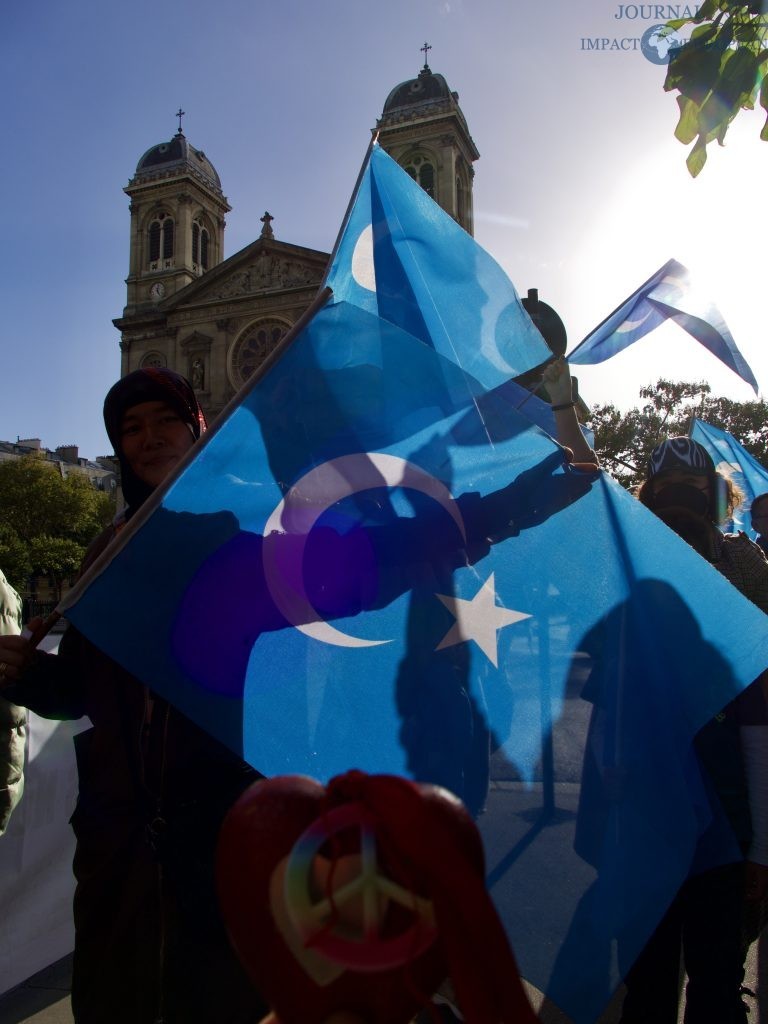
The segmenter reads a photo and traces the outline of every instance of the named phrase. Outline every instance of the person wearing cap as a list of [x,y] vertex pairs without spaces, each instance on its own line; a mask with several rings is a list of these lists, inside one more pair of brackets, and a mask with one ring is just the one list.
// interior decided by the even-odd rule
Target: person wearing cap
[[750,511],[753,527],[757,533],[756,543],[768,557],[768,491],[755,497],[752,502]]
[[[78,801],[71,821],[76,837],[75,947],[72,986],[72,1007],[75,1024],[249,1024],[260,1019],[266,1008],[232,951],[217,906],[214,884],[214,852],[219,826],[228,808],[259,774],[96,648],[73,627],[67,628],[56,656],[36,651],[22,637],[0,637],[0,687],[7,698],[48,718],[72,719],[87,716],[93,727],[75,737],[79,782]],[[133,372],[117,382],[106,396],[103,419],[120,463],[126,510],[90,547],[82,568],[87,567],[177,466],[206,427],[204,417],[189,382],[171,370],[151,368]]]
[[648,476],[638,491],[638,499],[692,546],[738,589],[764,612],[768,613],[768,564],[761,549],[743,533],[723,534],[717,526],[731,516],[741,497],[730,479],[716,471],[713,461],[704,447],[693,439],[684,436],[670,438],[659,444],[651,453]]
[[[690,875],[626,978],[627,990],[620,1024],[677,1024],[681,948],[687,976],[685,1024],[745,1024],[748,1012],[741,998],[747,932],[750,920],[758,919],[768,891],[768,717],[764,674],[699,732],[695,746],[698,760],[713,787],[745,859]],[[638,491],[637,498],[763,611],[768,613],[768,565],[761,549],[744,534],[723,534],[718,528],[739,501],[731,481],[718,472],[705,448],[689,437],[672,437],[660,443],[651,453],[647,477]]]

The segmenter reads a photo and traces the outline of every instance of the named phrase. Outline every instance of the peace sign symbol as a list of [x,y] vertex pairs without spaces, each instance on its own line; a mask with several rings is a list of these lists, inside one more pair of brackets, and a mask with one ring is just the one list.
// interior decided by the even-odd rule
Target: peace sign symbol
[[[350,803],[337,808],[313,822],[296,842],[288,858],[284,881],[284,902],[292,925],[304,944],[344,967],[354,970],[387,970],[401,965],[417,957],[431,945],[436,936],[432,903],[400,885],[378,870],[375,818],[362,803]],[[311,885],[314,858],[332,836],[352,828],[359,830],[359,874],[333,888],[333,901],[326,894],[319,899],[313,897]],[[409,911],[410,924],[392,938],[381,934],[389,903],[395,903]],[[329,927],[335,911],[350,905],[353,900],[361,904],[362,910],[356,936],[337,923]]]

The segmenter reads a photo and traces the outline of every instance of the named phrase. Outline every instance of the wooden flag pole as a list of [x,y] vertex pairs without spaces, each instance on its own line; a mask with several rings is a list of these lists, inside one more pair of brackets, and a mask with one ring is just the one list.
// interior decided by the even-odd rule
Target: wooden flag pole
[[32,631],[26,625],[21,634],[22,637],[29,640],[30,645],[34,648],[38,647],[40,643],[53,627],[62,617],[61,613],[55,609],[46,618],[40,620]]

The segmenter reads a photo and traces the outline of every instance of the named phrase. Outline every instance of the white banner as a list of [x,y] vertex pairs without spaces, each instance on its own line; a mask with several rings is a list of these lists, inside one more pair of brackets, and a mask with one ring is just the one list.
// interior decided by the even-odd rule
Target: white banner
[[[91,725],[86,718],[76,722],[48,721],[30,713],[28,719],[27,756],[23,797],[13,813],[6,833],[0,837],[0,993],[7,991],[72,951],[74,943],[72,915],[74,838],[68,822],[75,805],[77,789],[73,736]],[[53,636],[41,645],[49,650],[58,646],[59,636]]]

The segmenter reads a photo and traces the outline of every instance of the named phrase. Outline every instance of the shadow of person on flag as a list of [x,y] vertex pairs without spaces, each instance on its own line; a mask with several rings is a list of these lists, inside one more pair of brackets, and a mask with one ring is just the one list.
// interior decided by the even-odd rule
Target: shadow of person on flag
[[[180,601],[174,620],[172,647],[183,668],[202,688],[226,696],[241,697],[252,648],[262,633],[327,622],[386,607],[403,594],[424,585],[425,572],[447,581],[455,567],[473,564],[488,554],[493,545],[547,519],[588,491],[591,480],[582,474],[562,472],[565,455],[559,450],[506,486],[483,496],[475,492],[457,497],[464,534],[442,504],[425,496],[411,497],[419,511],[415,517],[400,516],[393,508],[384,524],[360,522],[360,504],[349,510],[341,500],[308,525],[283,521],[283,529],[265,536],[242,529],[230,513],[199,516],[162,509],[142,529],[142,540],[157,553],[161,549],[153,537],[170,535],[180,551],[196,551],[196,565],[179,577]],[[392,490],[370,459],[371,477],[366,479],[369,498],[383,520],[383,502],[377,500],[377,489]],[[205,594],[221,593],[226,602],[218,608],[216,632],[203,628],[211,613]],[[165,547],[169,573],[182,562]],[[356,473],[365,473],[366,459],[356,462]],[[295,594],[289,588],[299,576],[301,581]],[[278,586],[286,587],[286,593],[276,595]],[[441,438],[432,450],[444,445]]]
[[[463,599],[453,577],[460,563],[453,560],[441,563],[433,561],[431,573],[423,575],[411,591],[407,630],[408,644],[397,675],[397,701],[402,720],[400,735],[412,777],[444,786],[460,797],[475,817],[484,809],[488,789],[490,752],[499,746],[499,737],[508,736],[515,703],[514,688],[507,684],[497,651],[495,634],[482,646],[483,656],[471,663],[470,648],[478,643],[471,624],[460,619],[470,603]],[[480,526],[468,532],[475,542],[466,549],[466,564],[477,567],[478,578],[488,578],[488,568],[503,572],[514,555],[514,547],[491,548],[541,524],[587,494],[595,476],[564,468],[565,456],[558,450],[540,465],[520,474],[512,483],[482,497],[479,491],[460,497],[466,522],[474,522],[469,503],[474,501]],[[481,396],[448,432],[437,433],[410,459],[422,465],[439,465],[445,481],[451,486],[454,464],[472,459],[476,452],[515,437],[521,430],[520,418],[513,414],[504,388]],[[413,490],[407,496],[417,518],[427,517],[429,500]],[[486,689],[494,693],[493,732],[486,697]],[[505,472],[503,463],[491,472],[495,480]],[[425,637],[436,637],[436,643],[425,643]],[[486,611],[493,614],[494,603]]]
[[[709,957],[708,971],[724,972],[722,952],[729,940],[697,880],[712,871],[726,873],[741,865],[745,804],[724,808],[701,754],[701,735],[711,727],[702,719],[702,708],[725,706],[739,691],[728,664],[706,640],[682,596],[666,583],[649,579],[637,581],[630,598],[599,623],[583,638],[579,648],[591,656],[591,671],[580,696],[592,707],[585,750],[573,850],[597,873],[580,901],[554,966],[547,996],[557,1005],[579,1002],[588,1009],[583,1019],[596,1019],[632,966],[686,878],[689,882],[696,923]],[[664,1001],[677,1002],[679,954],[670,956],[668,973],[644,996],[655,1006]],[[693,660],[701,672],[684,672],[683,662]],[[590,991],[580,983],[589,965]]]

